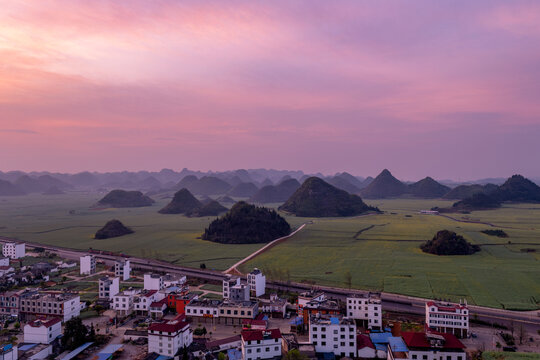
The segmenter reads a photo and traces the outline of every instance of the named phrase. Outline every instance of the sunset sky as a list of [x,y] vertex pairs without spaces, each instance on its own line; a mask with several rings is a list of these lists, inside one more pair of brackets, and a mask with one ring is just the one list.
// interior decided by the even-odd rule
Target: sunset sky
[[179,169],[220,170],[263,167],[329,173],[348,171],[359,176],[375,175],[386,167],[402,179],[414,180],[426,176],[461,180],[518,173],[540,177],[540,1],[532,1],[254,1],[201,1],[9,0],[0,5],[0,170],[98,171]]

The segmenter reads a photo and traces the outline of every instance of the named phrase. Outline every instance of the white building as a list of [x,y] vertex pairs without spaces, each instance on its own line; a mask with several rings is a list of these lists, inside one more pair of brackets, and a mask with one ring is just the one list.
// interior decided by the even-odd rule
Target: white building
[[81,307],[80,296],[76,293],[49,293],[33,290],[29,290],[20,294],[20,313],[26,318],[45,316],[53,316],[60,317],[64,322],[80,315]]
[[3,244],[2,250],[3,256],[12,259],[17,259],[21,258],[25,256],[25,243],[21,243],[10,242]]
[[148,329],[148,354],[153,352],[165,356],[172,357],[180,352],[184,347],[188,347],[193,342],[193,334],[189,324],[180,320],[178,316],[176,319],[161,323],[152,323]]
[[276,293],[272,293],[268,299],[263,298],[259,299],[260,306],[262,312],[266,313],[271,314],[271,317],[279,317],[284,318],[286,314],[287,300],[279,297]]
[[219,317],[219,306],[222,302],[219,300],[203,299],[199,300],[193,300],[188,304],[186,306],[185,314],[189,317],[211,318],[215,318]]
[[[466,360],[465,346],[452,334],[429,331],[430,332],[406,332],[402,333],[402,338],[408,350],[408,359],[413,360]],[[389,346],[389,356],[393,351],[392,346]]]
[[119,290],[120,288],[119,286],[120,282],[118,277],[103,277],[99,279],[99,298],[101,299],[112,300],[114,296],[120,292]]
[[241,332],[242,350],[242,359],[246,360],[265,359],[272,359],[276,357],[282,358],[282,344],[281,333],[279,329],[270,329],[268,330],[245,330]]
[[346,307],[347,305],[347,317],[356,320],[362,320],[368,329],[382,329],[382,308],[381,299],[378,294],[369,293],[363,295],[357,294],[347,297]]
[[140,289],[128,289],[114,295],[111,308],[116,311],[120,316],[126,316],[132,313],[134,309],[134,300],[136,295],[140,293]]
[[357,351],[356,326],[354,321],[345,317],[323,316],[311,316],[309,322],[309,342],[313,344],[316,352],[327,353],[333,353],[338,356],[345,357],[356,357]]
[[228,275],[226,279],[223,280],[223,286],[222,291],[223,299],[227,300],[230,296],[230,289],[233,287],[241,284],[241,280],[239,277],[235,276]]
[[163,289],[164,287],[164,281],[162,276],[157,274],[144,274],[144,289],[147,290],[154,290],[158,291]]
[[46,320],[35,320],[28,323],[24,326],[24,342],[29,343],[34,343],[49,344],[52,342],[62,334],[61,323],[61,318],[53,318]]
[[231,301],[239,301],[241,302],[250,300],[250,289],[248,285],[246,284],[240,284],[234,286],[229,289],[229,298],[227,298]]
[[0,266],[8,266],[10,265],[10,261],[9,258],[5,257],[1,257],[0,260]]
[[148,315],[150,310],[151,303],[160,301],[166,297],[165,293],[159,291],[153,290],[143,290],[143,291],[135,295],[133,299],[133,309],[137,314],[142,315]]
[[166,288],[173,286],[176,286],[181,287],[186,284],[188,278],[184,275],[174,274],[166,274],[166,275],[162,277],[164,286]]
[[429,301],[425,304],[426,316],[426,325],[430,328],[434,329],[438,331],[451,333],[462,338],[468,336],[469,330],[469,310],[466,302],[458,304]]
[[123,281],[127,281],[130,277],[131,270],[130,265],[130,261],[128,260],[123,260],[115,262],[115,276],[120,278]]
[[256,268],[247,275],[247,281],[251,292],[256,298],[265,294],[266,278],[262,271]]
[[80,274],[83,275],[87,275],[94,274],[96,271],[96,261],[94,256],[92,255],[86,255],[80,257]]
[[18,347],[17,345],[7,344],[3,344],[5,345],[0,345],[0,360],[17,360],[18,358]]

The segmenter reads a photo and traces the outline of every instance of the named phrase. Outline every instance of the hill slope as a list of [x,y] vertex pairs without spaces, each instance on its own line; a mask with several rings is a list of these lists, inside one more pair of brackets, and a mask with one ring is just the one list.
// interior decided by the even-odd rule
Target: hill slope
[[462,236],[447,230],[443,230],[438,232],[432,239],[421,245],[421,248],[424,252],[436,255],[469,255],[481,250],[477,245],[473,245],[466,241]]
[[25,195],[25,192],[10,182],[6,180],[1,180],[0,178],[0,196],[14,196]]
[[144,195],[139,191],[128,191],[122,190],[116,189],[118,190],[113,190],[100,200],[98,201],[98,205],[115,207],[117,208],[136,207],[140,207],[151,206],[155,201]]
[[211,200],[206,203],[201,206],[202,207],[192,209],[187,211],[185,215],[189,217],[197,217],[212,216],[216,216],[222,213],[227,211],[228,209],[215,200]]
[[460,185],[452,189],[442,197],[445,199],[452,199],[461,200],[471,196],[477,193],[483,193],[488,194],[499,188],[497,185],[491,184],[482,185],[478,184],[474,184],[470,185]]
[[232,196],[241,197],[250,197],[254,195],[258,190],[257,186],[251,182],[242,182],[233,187],[228,193],[228,195]]
[[408,186],[408,191],[412,194],[417,197],[430,198],[437,198],[441,197],[450,191],[450,188],[446,186],[439,183],[430,177],[427,177],[419,181]]
[[407,186],[397,179],[391,174],[389,170],[385,169],[368,185],[368,186],[361,191],[361,195],[366,198],[381,198],[394,197],[399,196],[407,192]]
[[291,231],[290,226],[285,219],[280,216],[277,212],[263,207],[259,207],[243,202],[237,202],[226,214],[212,222],[202,235],[202,239],[220,243],[233,244],[264,243],[288,235]]
[[365,204],[359,196],[350,194],[329,184],[320,178],[312,177],[306,180],[302,185],[279,209],[303,217],[338,217],[358,215],[368,211],[375,211],[378,210]]
[[523,202],[540,202],[540,187],[528,179],[520,175],[513,175],[492,194],[500,201]]
[[97,231],[94,237],[96,239],[105,239],[110,238],[117,237],[133,233],[134,231],[127,227],[122,224],[119,220],[114,219],[107,222],[104,227]]
[[345,176],[340,175],[330,178],[326,179],[326,182],[332,185],[337,188],[348,192],[352,194],[359,193],[361,189],[349,181],[349,179]]
[[272,185],[266,186],[260,189],[250,198],[249,202],[262,203],[280,203],[284,202],[300,187],[300,183],[295,179],[287,179],[277,185]]
[[159,213],[164,214],[180,214],[192,211],[195,209],[201,208],[203,206],[201,202],[194,197],[189,190],[183,188],[175,193],[173,198],[170,203],[158,211]]

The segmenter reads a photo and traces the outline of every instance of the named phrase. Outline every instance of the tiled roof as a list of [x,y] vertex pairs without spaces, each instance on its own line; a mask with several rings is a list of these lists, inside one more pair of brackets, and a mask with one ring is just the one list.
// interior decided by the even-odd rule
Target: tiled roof
[[[430,348],[432,347],[425,332],[403,332],[402,335],[403,339],[408,347],[419,348]],[[446,333],[434,332],[431,333],[444,337],[443,349],[464,349],[465,347],[461,341],[457,339],[454,335]]]
[[61,319],[57,317],[56,318],[44,319],[37,319],[27,324],[33,327],[40,327],[42,326],[49,327],[57,323],[61,322]]
[[189,324],[183,321],[177,320],[173,320],[163,323],[154,323],[149,326],[148,330],[151,331],[158,331],[170,333],[174,333],[179,331],[189,326]]
[[370,348],[375,349],[375,347],[372,342],[368,335],[358,334],[357,337],[357,347],[358,349],[362,349],[366,347]]
[[279,329],[270,329],[268,330],[245,330],[241,332],[242,338],[245,341],[253,341],[262,340],[266,337],[264,336],[267,335],[272,339],[277,339],[281,338],[281,333]]

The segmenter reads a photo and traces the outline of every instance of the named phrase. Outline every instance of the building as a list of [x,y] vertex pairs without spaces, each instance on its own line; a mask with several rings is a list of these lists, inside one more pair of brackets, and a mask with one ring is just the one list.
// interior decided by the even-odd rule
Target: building
[[25,256],[25,243],[8,242],[3,244],[2,251],[3,256],[12,259],[17,259],[21,258]]
[[112,277],[103,277],[99,279],[99,299],[113,300],[114,295],[119,294],[119,284],[120,282],[118,277],[110,278]]
[[120,278],[123,281],[127,281],[130,277],[131,270],[130,265],[130,261],[128,260],[121,260],[115,262],[115,276]]
[[389,337],[386,351],[387,349],[387,354],[386,359],[389,360],[404,359],[408,359],[410,355],[407,346],[401,337]]
[[2,344],[4,345],[0,345],[0,360],[17,360],[18,358],[18,347],[17,345],[7,344]]
[[426,316],[426,325],[430,328],[438,331],[450,333],[461,338],[467,337],[469,333],[469,310],[466,302],[462,304],[444,303],[430,301],[425,304]]
[[286,309],[287,303],[286,299],[281,298],[275,293],[270,295],[269,299],[263,299],[265,298],[258,299],[261,307],[261,312],[265,313],[270,314],[271,317],[276,318],[284,318],[286,314]]
[[219,310],[219,322],[221,323],[233,325],[236,324],[241,324],[242,319],[253,319],[257,316],[258,312],[258,302],[250,301],[238,302],[224,301],[218,306]]
[[78,294],[65,292],[61,293],[49,293],[40,291],[30,290],[20,294],[20,313],[22,317],[28,319],[43,316],[51,316],[60,317],[64,322],[80,315],[81,306],[80,297]]
[[211,319],[219,317],[219,307],[223,301],[218,300],[206,299],[199,299],[191,301],[186,307],[185,312],[187,317],[207,318]]
[[233,287],[241,284],[241,281],[240,277],[229,275],[227,275],[227,278],[223,280],[222,295],[224,300],[228,300],[230,296],[230,289]]
[[164,285],[164,281],[162,276],[157,274],[144,274],[144,289],[147,290],[154,290],[158,291],[163,289],[165,287]]
[[375,347],[375,346],[372,342],[369,336],[362,334],[357,334],[356,338],[357,340],[357,355],[355,355],[359,358],[370,359],[375,358],[377,357],[377,353]]
[[185,314],[186,306],[194,300],[198,300],[198,295],[194,293],[182,292],[180,294],[176,293],[170,293],[167,297],[167,303],[168,307],[175,310],[177,314]]
[[451,334],[434,331],[428,331],[426,332],[403,332],[402,335],[403,340],[408,348],[409,354],[408,358],[412,360],[466,360],[465,347],[461,341]]
[[148,315],[149,313],[151,304],[162,300],[165,298],[165,294],[161,292],[154,290],[143,290],[143,291],[135,295],[133,301],[133,310],[139,315]]
[[80,274],[83,275],[87,275],[94,274],[96,271],[96,260],[94,256],[95,255],[86,255],[80,257]]
[[8,266],[10,265],[10,261],[9,258],[5,257],[0,257],[0,266]]
[[239,284],[234,286],[229,289],[229,296],[228,300],[233,301],[249,301],[250,299],[250,289],[248,285],[244,284]]
[[370,293],[366,294],[358,294],[348,296],[346,301],[347,311],[347,317],[357,320],[361,320],[366,328],[379,330],[382,329],[382,307],[380,295],[381,294]]
[[356,357],[357,351],[356,325],[354,320],[345,317],[327,316],[318,316],[310,316],[309,329],[309,342],[313,344],[317,353],[332,353],[338,356],[351,358]]
[[242,359],[246,360],[265,359],[281,358],[282,354],[282,346],[281,333],[279,329],[271,329],[267,330],[245,330],[241,332],[241,337]]
[[323,300],[313,300],[305,304],[299,311],[299,316],[302,318],[303,324],[308,324],[312,316],[319,315],[325,316],[326,315],[341,316],[341,309],[337,300],[328,299],[324,296]]
[[172,286],[176,286],[181,287],[185,285],[187,281],[187,277],[185,275],[173,274],[167,274],[162,277],[163,279],[164,287],[167,288]]
[[248,285],[250,289],[251,294],[256,297],[259,297],[265,294],[266,278],[262,272],[262,271],[256,268],[247,275],[247,279]]
[[164,315],[166,311],[167,307],[167,298],[160,299],[162,300],[152,302],[149,309],[150,315],[152,319],[161,319]]
[[57,318],[45,319],[37,319],[28,323],[24,327],[24,343],[32,343],[49,344],[56,340],[60,336],[62,335],[61,322],[61,318],[55,317]]
[[369,336],[372,343],[375,347],[376,353],[376,358],[387,358],[388,347],[390,343],[394,344],[394,349],[396,344],[400,344],[399,341],[404,344],[400,337],[394,337],[392,333],[388,331],[384,332],[369,332]]
[[118,315],[122,316],[126,316],[131,314],[134,310],[134,300],[136,295],[140,293],[140,289],[134,289],[130,288],[114,295],[112,301],[112,309],[116,311]]
[[8,291],[0,294],[0,315],[13,316],[19,316],[20,302],[19,292],[12,291]]
[[153,352],[165,356],[172,357],[180,352],[184,347],[188,347],[193,342],[193,334],[189,324],[183,321],[177,316],[174,320],[161,323],[152,323],[148,329],[148,354]]

